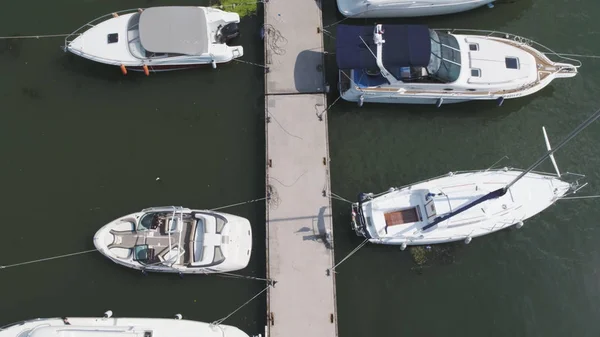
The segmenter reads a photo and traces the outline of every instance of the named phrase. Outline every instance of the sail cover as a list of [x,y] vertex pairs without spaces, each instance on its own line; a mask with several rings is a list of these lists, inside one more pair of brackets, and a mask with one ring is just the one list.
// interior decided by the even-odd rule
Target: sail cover
[[[383,43],[382,59],[384,67],[426,67],[430,61],[431,47],[429,29],[422,25],[383,25]],[[377,68],[376,60],[371,51],[375,54],[377,49],[373,41],[373,34],[375,26],[362,26],[338,25],[336,40],[336,56],[338,68],[345,69]],[[369,47],[365,46],[365,41]]]

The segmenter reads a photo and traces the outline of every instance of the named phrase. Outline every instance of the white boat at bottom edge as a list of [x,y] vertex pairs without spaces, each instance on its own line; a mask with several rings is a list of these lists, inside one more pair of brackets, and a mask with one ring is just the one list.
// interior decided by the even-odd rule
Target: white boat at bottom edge
[[159,272],[189,274],[208,274],[229,272],[245,268],[248,265],[252,249],[252,231],[250,222],[244,218],[230,214],[205,210],[196,210],[173,206],[150,208],[118,218],[98,230],[94,237],[94,245],[104,255],[114,262],[130,268],[151,272]]
[[0,328],[0,337],[55,337],[59,336],[80,337],[162,337],[176,336],[181,337],[248,337],[250,336],[235,326],[221,325],[215,325],[198,321],[184,320],[178,315],[178,319],[156,318],[112,318],[112,312],[108,311],[104,317],[97,317],[41,318],[18,322]]
[[225,63],[243,56],[243,46],[228,46],[231,40],[239,35],[239,26],[240,18],[238,14],[210,7],[184,6],[165,6],[143,9],[132,9],[105,15],[94,20],[81,27],[65,38],[65,50],[90,60],[110,65],[121,66],[125,74],[127,69],[152,72],[185,69],[209,64],[215,67],[220,63]]
[[337,0],[337,5],[339,10],[344,16],[354,18],[383,18],[406,17],[418,17],[450,14],[467,11],[493,3],[496,0]]

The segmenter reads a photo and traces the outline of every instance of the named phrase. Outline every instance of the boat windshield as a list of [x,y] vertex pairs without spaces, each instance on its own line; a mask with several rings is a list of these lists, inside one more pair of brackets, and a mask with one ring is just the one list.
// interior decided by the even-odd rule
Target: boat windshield
[[430,29],[431,53],[431,57],[427,69],[428,73],[432,76],[443,82],[448,83],[456,81],[460,75],[461,65],[461,61],[460,48],[457,39],[452,35],[445,33],[440,33]]

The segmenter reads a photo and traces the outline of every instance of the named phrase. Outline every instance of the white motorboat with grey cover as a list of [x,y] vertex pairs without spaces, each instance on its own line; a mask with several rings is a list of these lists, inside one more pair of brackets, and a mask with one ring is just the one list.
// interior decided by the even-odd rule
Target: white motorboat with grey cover
[[86,24],[65,38],[65,50],[93,61],[135,70],[154,71],[162,71],[189,68],[211,63],[214,68],[219,63],[225,63],[243,56],[243,46],[229,46],[228,43],[239,34],[239,26],[240,18],[238,14],[209,7],[181,6],[166,6],[127,10],[106,15]]
[[[461,172],[452,172],[445,176],[438,177],[399,188],[392,188],[388,191],[378,195],[360,193],[358,202],[352,205],[352,226],[356,233],[374,243],[394,245],[401,245],[402,249],[409,245],[428,245],[463,240],[468,243],[474,238],[516,225],[520,228],[524,221],[543,211],[570,192],[574,193],[587,184],[580,185],[578,180],[584,176],[570,173],[565,174],[574,177],[574,182],[567,182],[559,172],[553,153],[600,116],[600,109],[595,114],[578,127],[554,149],[551,149],[544,127],[544,135],[548,152],[530,167],[526,170],[508,168]],[[556,170],[556,174],[533,172],[536,167],[549,156]]]
[[490,5],[496,0],[337,0],[337,5],[339,10],[344,16],[354,18],[383,18],[406,17],[416,17],[442,15],[456,13],[471,10],[486,5]]
[[250,223],[247,219],[229,214],[205,210],[192,210],[187,208],[170,206],[149,208],[114,220],[97,231],[94,237],[94,245],[104,255],[116,263],[145,272],[162,272],[186,274],[205,274],[229,272],[245,268],[249,263],[252,247],[252,232]]
[[[422,25],[396,25],[380,24],[373,26],[354,26],[341,24],[337,26],[336,47],[336,57],[339,70],[340,95],[343,99],[363,104],[363,102],[413,104],[443,104],[479,100],[496,100],[499,106],[506,99],[522,97],[538,92],[558,78],[568,78],[576,76],[581,62],[557,54],[542,45],[521,37],[506,33],[466,30],[431,29]],[[562,61],[571,61],[575,64]]]
[[182,337],[250,337],[246,333],[235,326],[211,324],[197,321],[183,320],[181,314],[175,315],[176,319],[156,318],[112,318],[112,311],[108,310],[103,317],[77,317],[43,318],[33,319],[14,323],[0,328],[0,337],[169,337],[173,336]]

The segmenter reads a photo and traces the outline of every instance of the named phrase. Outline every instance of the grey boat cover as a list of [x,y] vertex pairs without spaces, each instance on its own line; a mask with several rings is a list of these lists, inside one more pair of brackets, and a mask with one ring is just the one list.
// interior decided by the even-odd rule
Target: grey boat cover
[[189,6],[167,6],[147,8],[141,13],[139,23],[139,31],[140,41],[144,49],[150,52],[159,53],[171,53],[191,55],[199,55],[208,52],[209,42],[207,32],[207,26],[205,13],[202,8]]

